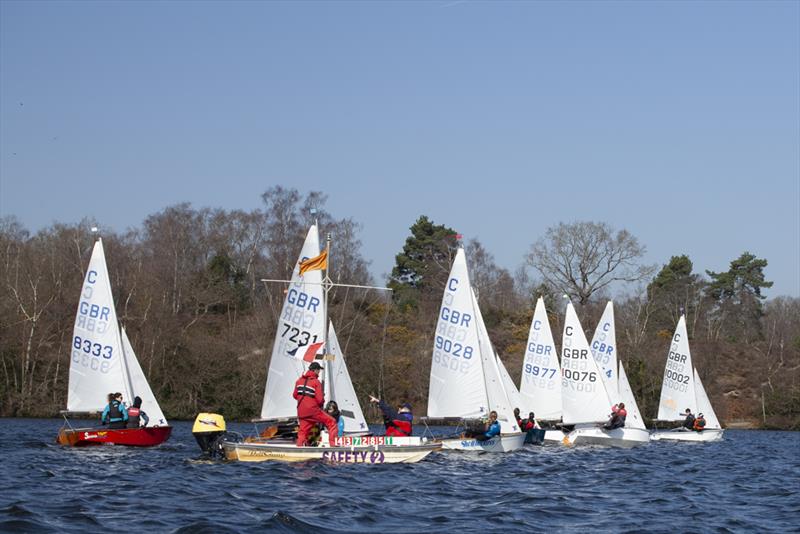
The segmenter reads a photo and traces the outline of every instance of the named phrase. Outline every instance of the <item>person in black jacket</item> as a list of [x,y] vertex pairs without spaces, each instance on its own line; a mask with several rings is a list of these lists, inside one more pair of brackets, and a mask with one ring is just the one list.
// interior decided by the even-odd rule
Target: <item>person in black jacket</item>
[[682,426],[689,430],[693,430],[694,428],[695,417],[689,408],[686,408],[685,413],[685,419]]
[[139,396],[135,396],[133,405],[128,410],[128,417],[127,428],[139,428],[141,419],[144,423],[142,426],[146,426],[149,422],[149,418],[145,412],[141,408],[142,400]]

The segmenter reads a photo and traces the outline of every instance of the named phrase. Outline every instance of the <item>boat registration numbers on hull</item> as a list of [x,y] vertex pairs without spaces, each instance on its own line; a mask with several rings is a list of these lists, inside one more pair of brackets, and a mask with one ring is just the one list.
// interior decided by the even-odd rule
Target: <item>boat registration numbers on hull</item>
[[335,438],[335,446],[346,446],[344,447],[357,446],[384,445],[394,445],[392,436],[339,436]]

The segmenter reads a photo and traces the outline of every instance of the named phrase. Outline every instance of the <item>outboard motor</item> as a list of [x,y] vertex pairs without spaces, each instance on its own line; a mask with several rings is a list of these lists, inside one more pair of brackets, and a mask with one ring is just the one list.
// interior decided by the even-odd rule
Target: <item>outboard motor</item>
[[192,433],[203,452],[208,455],[213,457],[224,456],[220,443],[221,439],[226,433],[226,424],[222,415],[210,413],[200,413],[196,418],[192,429]]

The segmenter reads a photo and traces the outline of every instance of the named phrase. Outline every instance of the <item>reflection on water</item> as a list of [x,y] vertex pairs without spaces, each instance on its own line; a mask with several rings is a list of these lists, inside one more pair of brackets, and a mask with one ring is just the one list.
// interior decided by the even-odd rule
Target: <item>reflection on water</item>
[[[657,442],[630,450],[596,448],[530,447],[510,455],[435,453],[416,465],[254,464],[201,461],[188,422],[178,422],[169,442],[152,449],[109,447],[77,449],[54,445],[59,421],[4,419],[0,445],[5,460],[0,481],[0,531],[75,532],[102,529],[144,532],[355,532],[444,532],[458,529],[506,531],[522,528],[542,531],[677,532],[760,531],[796,531],[800,514],[800,433],[727,430],[724,441],[706,444]],[[248,433],[253,426],[231,424],[232,429]]]

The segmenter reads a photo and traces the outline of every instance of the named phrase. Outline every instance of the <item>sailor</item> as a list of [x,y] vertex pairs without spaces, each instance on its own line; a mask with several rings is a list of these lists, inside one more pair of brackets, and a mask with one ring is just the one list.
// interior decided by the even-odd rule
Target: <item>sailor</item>
[[612,407],[612,413],[607,423],[603,427],[604,429],[609,430],[620,428],[624,427],[627,414],[624,403],[620,403]]
[[128,419],[128,415],[127,410],[123,403],[123,397],[121,393],[112,393],[108,395],[108,404],[105,408],[100,419],[102,424],[108,424],[110,429],[122,429],[126,427],[126,423]]
[[694,430],[695,417],[691,412],[690,408],[686,408],[684,415],[685,415],[685,419],[682,426],[689,430]]
[[534,412],[530,412],[528,418],[528,419],[521,421],[520,428],[524,431],[528,431],[539,427],[535,419]]
[[704,429],[706,425],[706,421],[704,417],[703,413],[699,413],[693,424],[693,430],[698,432],[702,432]]
[[336,402],[332,400],[327,403],[325,408],[325,412],[336,420],[339,436],[342,436],[344,433],[345,425],[344,418],[343,418]]
[[128,410],[128,417],[127,428],[140,428],[140,418],[144,423],[142,426],[146,426],[149,422],[149,417],[145,412],[141,410],[142,399],[138,395],[134,399],[133,405]]
[[490,412],[488,421],[486,422],[484,432],[467,431],[467,436],[475,439],[478,441],[486,441],[500,434],[501,432],[501,426],[498,420],[498,413],[494,410]]
[[324,399],[323,385],[318,378],[320,372],[324,368],[316,361],[311,363],[308,370],[296,381],[293,396],[297,403],[297,412],[299,423],[299,429],[297,439],[297,446],[306,446],[307,437],[311,429],[318,423],[324,424],[328,431],[330,445],[335,447],[335,440],[338,435],[337,423],[335,419],[323,411]]
[[412,435],[413,414],[411,405],[407,402],[403,403],[396,410],[383,401],[373,396],[370,396],[370,402],[377,403],[383,415],[386,432],[386,436],[394,436],[403,437]]
[[518,407],[513,409],[513,411],[515,419],[519,428],[522,429],[524,428],[525,422],[521,417],[520,413],[520,409]]

